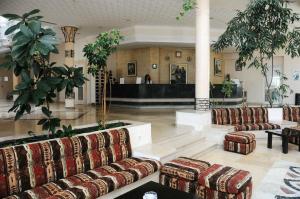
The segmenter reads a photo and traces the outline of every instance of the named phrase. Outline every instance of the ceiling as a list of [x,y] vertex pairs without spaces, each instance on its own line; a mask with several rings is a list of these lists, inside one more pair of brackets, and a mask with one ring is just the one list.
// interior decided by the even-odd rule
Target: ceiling
[[[180,21],[175,20],[178,14],[182,5],[183,0],[0,0],[0,15],[6,13],[11,13],[22,14],[36,8],[40,9],[46,21],[55,23],[57,31],[60,32],[60,27],[66,25],[73,25],[79,27],[79,37],[82,37],[97,33],[103,30],[111,28],[120,28],[137,25],[157,25],[180,26],[194,26],[195,20],[195,16],[194,11],[190,13]],[[226,28],[226,24],[235,14],[235,10],[240,9],[244,9],[250,0],[210,0],[211,6],[211,28],[222,29]],[[300,11],[300,10],[297,4],[297,10]]]
[[[119,28],[136,25],[150,25],[187,26],[193,26],[195,22],[194,12],[192,12],[179,21],[175,19],[178,14],[182,5],[183,0],[0,0],[0,15],[6,13],[12,13],[21,14],[36,8],[40,9],[43,16],[45,16],[45,20],[55,23],[58,27],[66,25],[74,25],[80,28],[80,33],[84,35],[88,34],[90,32],[98,32],[102,29],[113,28]],[[234,15],[234,10],[239,9],[243,9],[249,0],[232,0],[228,3],[229,0],[211,0],[211,24],[212,28],[224,28],[226,24]]]

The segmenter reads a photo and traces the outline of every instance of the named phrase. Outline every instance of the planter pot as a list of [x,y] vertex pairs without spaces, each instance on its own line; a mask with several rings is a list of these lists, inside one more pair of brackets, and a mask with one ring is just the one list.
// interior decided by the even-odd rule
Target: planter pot
[[269,121],[282,121],[283,119],[283,108],[268,108],[268,113]]
[[[149,144],[152,142],[151,131],[151,125],[150,123],[146,123],[133,121],[121,120],[123,121],[112,121],[107,123],[107,129],[103,130],[99,130],[99,127],[97,123],[85,125],[77,126],[73,127],[73,131],[76,135],[75,136],[79,134],[88,134],[96,132],[101,132],[113,129],[126,128],[128,129],[130,135],[131,147],[133,148],[138,147],[142,145]],[[7,137],[7,139],[3,138],[1,138],[0,144],[0,148],[13,145],[18,145],[26,143],[31,143],[46,140],[57,138],[55,136],[44,133],[44,134],[33,136],[27,136]]]

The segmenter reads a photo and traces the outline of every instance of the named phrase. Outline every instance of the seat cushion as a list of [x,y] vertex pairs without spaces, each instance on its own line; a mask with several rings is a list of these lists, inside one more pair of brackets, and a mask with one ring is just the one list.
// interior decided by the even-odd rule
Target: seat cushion
[[252,124],[244,124],[234,125],[235,129],[235,131],[244,131],[261,130],[267,130],[278,129],[282,128],[279,126],[281,125],[269,123],[254,123]]
[[78,174],[58,180],[58,181],[46,184],[24,192],[20,194],[11,196],[6,199],[15,199],[19,198],[30,199],[61,198],[72,199],[73,195],[76,198],[82,198],[80,196],[85,199],[88,193],[92,198],[96,198],[112,191],[119,188],[134,182],[147,176],[152,174],[160,169],[161,165],[159,161],[142,158],[136,158],[132,157],[104,166],[90,170],[85,173]]
[[251,133],[242,132],[238,131],[240,132],[235,132],[226,134],[225,136],[225,140],[234,142],[247,144],[253,142],[255,139],[255,135]]
[[201,173],[199,177],[199,181],[198,181],[200,186],[203,186],[212,190],[218,191],[231,194],[237,194],[244,191],[250,182],[251,184],[252,177],[248,171],[239,170],[231,167],[219,165],[220,164],[215,164],[209,168]]
[[161,168],[161,174],[164,174],[172,177],[184,179],[190,181],[194,181],[198,180],[198,178],[199,174],[205,170],[210,167],[210,163],[204,161],[196,160],[184,157],[180,157],[167,163]]

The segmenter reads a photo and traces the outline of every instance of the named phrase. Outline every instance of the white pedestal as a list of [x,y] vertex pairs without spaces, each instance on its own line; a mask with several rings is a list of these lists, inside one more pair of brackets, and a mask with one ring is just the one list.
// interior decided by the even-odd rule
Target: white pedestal
[[176,111],[176,124],[178,125],[182,125],[193,126],[197,132],[202,130],[204,126],[212,124],[211,123],[211,111],[205,111],[187,110],[179,110],[181,111]]

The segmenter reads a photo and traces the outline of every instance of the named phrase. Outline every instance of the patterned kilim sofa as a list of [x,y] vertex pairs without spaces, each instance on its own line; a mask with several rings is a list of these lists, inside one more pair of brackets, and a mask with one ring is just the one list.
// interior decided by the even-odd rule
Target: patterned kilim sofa
[[300,123],[300,107],[296,107],[284,106],[283,109],[283,119],[289,121],[296,122]]
[[257,107],[246,107],[244,108],[221,108],[213,109],[212,112],[212,122],[213,124],[222,125],[230,125],[234,126],[236,132],[237,131],[248,131],[263,130],[280,129],[280,125],[271,123],[269,123],[268,114],[268,110],[267,108]]
[[127,129],[121,129],[105,132],[100,132],[76,136],[69,138],[56,139],[29,144],[15,146],[0,149],[0,198],[15,199],[70,199],[85,198],[94,199],[139,180],[159,170],[161,166],[160,162],[153,160],[132,157],[132,154],[129,135]]

